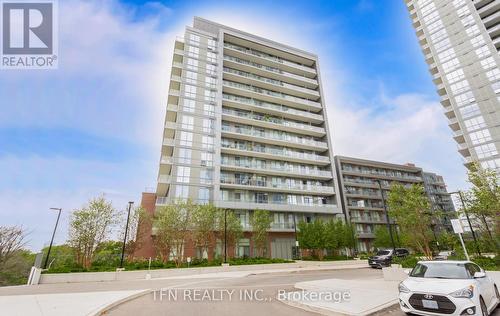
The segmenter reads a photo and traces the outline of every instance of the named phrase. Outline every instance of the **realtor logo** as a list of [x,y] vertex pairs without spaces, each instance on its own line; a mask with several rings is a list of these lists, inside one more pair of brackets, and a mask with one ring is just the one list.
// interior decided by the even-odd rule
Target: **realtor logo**
[[2,28],[1,35],[2,41],[1,68],[8,69],[42,69],[57,68],[57,3],[53,0],[24,1],[4,0],[1,3]]

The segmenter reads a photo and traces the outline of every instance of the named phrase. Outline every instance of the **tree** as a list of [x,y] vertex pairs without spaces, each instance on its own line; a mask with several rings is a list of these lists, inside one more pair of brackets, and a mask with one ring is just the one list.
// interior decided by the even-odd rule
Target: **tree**
[[499,251],[500,227],[500,177],[494,170],[481,168],[476,164],[472,164],[469,170],[468,175],[469,181],[472,185],[471,189],[463,194],[466,206],[474,226],[479,228],[482,241],[486,249],[490,249],[497,252]]
[[178,268],[183,261],[183,257],[184,245],[189,233],[189,225],[190,217],[195,206],[190,200],[187,201],[178,201],[172,204],[164,206],[157,211],[154,216],[153,224],[156,230],[156,235],[155,244],[158,252],[164,261],[171,259],[172,256]]
[[0,269],[1,271],[8,260],[15,256],[15,254],[25,246],[25,234],[22,227],[14,226],[0,226]]
[[[217,233],[218,237],[221,241],[223,246],[224,241],[227,240],[227,248],[233,247],[234,248],[239,239],[243,236],[243,229],[240,221],[233,211],[228,210],[224,210],[218,213],[219,217],[217,220]],[[225,222],[226,224],[226,230],[225,227]],[[226,232],[226,235],[223,233]],[[221,250],[224,252],[224,249]]]
[[89,268],[94,258],[95,251],[101,242],[105,240],[109,237],[113,225],[116,224],[116,212],[111,203],[102,196],[100,197],[91,199],[83,208],[75,210],[71,215],[69,233],[69,244],[76,250],[76,261],[85,268]]
[[321,261],[323,258],[323,250],[325,247],[325,226],[322,220],[316,219],[311,223],[307,223],[303,221],[299,222],[298,226],[299,230],[297,237],[301,248],[311,250]]
[[267,232],[270,228],[272,221],[271,216],[269,211],[263,210],[255,210],[251,219],[252,231],[252,235],[254,246],[257,250],[258,256],[263,258],[266,252],[267,252],[268,236]]
[[216,228],[217,220],[220,216],[221,210],[217,208],[211,204],[204,204],[200,205],[197,205],[193,210],[191,218],[191,223],[193,231],[193,240],[196,246],[202,248],[202,257],[207,259],[210,244],[215,240],[215,232]]
[[[150,220],[145,210],[142,206],[132,208],[129,220],[127,234],[125,250],[125,254],[127,258],[131,257],[134,253],[137,248],[141,247],[141,244],[139,240],[137,240],[137,234],[139,227],[139,221]],[[118,237],[120,241],[124,240],[126,228],[128,211],[124,211],[120,220],[120,225]]]
[[332,219],[325,223],[324,224],[324,230],[325,234],[324,238],[325,244],[325,248],[333,251],[337,251],[343,246],[344,232],[343,226],[343,222],[339,220],[334,220]]
[[432,240],[432,232],[430,228],[431,222],[431,204],[422,185],[413,185],[407,188],[399,184],[392,184],[388,198],[389,213],[391,218],[395,219],[402,231],[408,235],[408,239],[409,245],[423,253],[428,259],[432,258],[431,242]]
[[350,249],[352,255],[356,242],[356,236],[354,228],[352,224],[348,223],[344,223],[343,226],[343,241],[342,245],[347,248]]
[[392,248],[392,243],[390,237],[390,235],[386,226],[378,225],[377,225],[374,231],[375,238],[373,244],[374,248]]

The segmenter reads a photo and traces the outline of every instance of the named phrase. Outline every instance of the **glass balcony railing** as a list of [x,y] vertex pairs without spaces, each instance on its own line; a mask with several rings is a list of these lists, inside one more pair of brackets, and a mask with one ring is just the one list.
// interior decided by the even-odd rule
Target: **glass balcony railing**
[[324,120],[322,115],[300,110],[294,109],[284,105],[266,102],[257,100],[250,98],[232,95],[223,93],[223,99],[227,100],[260,107],[266,109],[276,110],[281,112],[317,120]]
[[227,108],[223,108],[221,113],[225,114],[241,117],[257,121],[262,121],[280,125],[284,126],[303,130],[312,131],[319,133],[324,133],[325,131],[324,127],[319,127],[315,126],[296,122],[275,117],[272,117],[255,113],[239,111]]
[[289,173],[306,175],[317,176],[332,177],[332,173],[331,171],[315,169],[310,168],[304,169],[299,166],[289,165],[279,166],[281,165],[274,165],[266,164],[264,167],[261,163],[249,162],[237,162],[233,160],[223,159],[221,164],[222,166],[235,167],[241,167],[251,169],[257,169],[265,171],[267,170],[272,171],[277,171]]
[[233,44],[229,43],[224,43],[224,47],[233,49],[252,55],[271,61],[283,64],[289,66],[293,67],[310,72],[316,72],[314,68],[307,66],[298,63],[283,59],[282,58],[265,53]]
[[247,145],[245,144],[228,143],[223,141],[220,145],[224,148],[236,149],[241,150],[252,152],[257,152],[279,156],[284,157],[313,160],[324,162],[328,162],[331,160],[326,156],[322,156],[310,153],[305,153],[293,151],[286,149],[280,149],[265,147],[253,146],[250,144]]
[[253,179],[244,179],[225,177],[221,175],[220,184],[231,184],[247,186],[254,186],[264,188],[271,188],[287,190],[299,190],[308,192],[327,193],[334,193],[334,188],[329,186],[315,185],[310,184],[294,183],[282,183],[269,181],[265,181]]
[[245,128],[223,125],[222,126],[222,132],[230,132],[245,135],[253,136],[267,139],[280,141],[289,142],[302,145],[311,145],[316,147],[327,148],[326,142],[317,141],[312,139],[304,138],[299,137],[285,133],[274,133],[267,131],[262,131],[257,129],[251,128]]
[[301,206],[324,207],[335,207],[338,205],[334,204],[327,204],[318,200],[315,200],[308,203],[299,202],[295,203],[289,203],[288,201],[284,200],[273,200],[257,199],[252,198],[248,199],[224,199],[221,201],[225,202],[248,203],[266,204],[279,205],[292,205]]
[[421,177],[417,176],[409,175],[409,174],[385,172],[384,171],[368,170],[356,168],[354,168],[344,167],[346,166],[342,167],[342,170],[348,172],[352,172],[371,175],[377,175],[391,177],[401,178],[421,181],[422,179]]
[[248,91],[277,98],[292,102],[299,104],[305,105],[318,108],[321,108],[321,104],[319,102],[313,101],[306,99],[293,96],[279,92],[274,91],[261,88],[250,85],[238,83],[233,81],[223,80],[223,86],[231,87]]

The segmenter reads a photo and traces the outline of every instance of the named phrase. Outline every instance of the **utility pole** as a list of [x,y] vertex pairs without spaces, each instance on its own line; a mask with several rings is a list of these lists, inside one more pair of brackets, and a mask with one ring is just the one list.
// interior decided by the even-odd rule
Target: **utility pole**
[[389,232],[390,237],[393,250],[395,250],[395,244],[393,235],[391,227],[390,220],[386,205],[383,191],[382,186],[380,180],[376,179],[378,180],[375,180],[378,184],[381,194],[382,201],[386,219],[387,223],[387,228]]
[[125,231],[124,239],[122,249],[121,259],[120,264],[120,268],[123,268],[123,263],[124,259],[126,242],[128,231],[129,221],[131,208],[134,203],[135,202],[129,201],[128,204],[128,212],[126,224]]
[[50,210],[58,210],[58,214],[55,226],[53,232],[51,240],[47,254],[44,264],[44,269],[47,269],[47,266],[51,250],[53,243],[54,238],[58,224],[60,217],[62,209],[63,208],[50,208]]

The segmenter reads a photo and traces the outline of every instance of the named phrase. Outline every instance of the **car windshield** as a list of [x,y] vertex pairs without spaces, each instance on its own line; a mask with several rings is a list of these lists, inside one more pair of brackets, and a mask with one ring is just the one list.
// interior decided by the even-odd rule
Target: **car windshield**
[[388,250],[381,250],[379,251],[378,251],[376,255],[379,256],[385,255],[389,255],[390,253],[390,251]]
[[418,263],[415,267],[410,274],[411,277],[430,278],[456,279],[466,279],[470,278],[465,267],[465,264],[461,263]]
[[448,255],[451,253],[447,251],[442,251],[441,253],[440,251],[438,255],[444,255],[442,256]]

